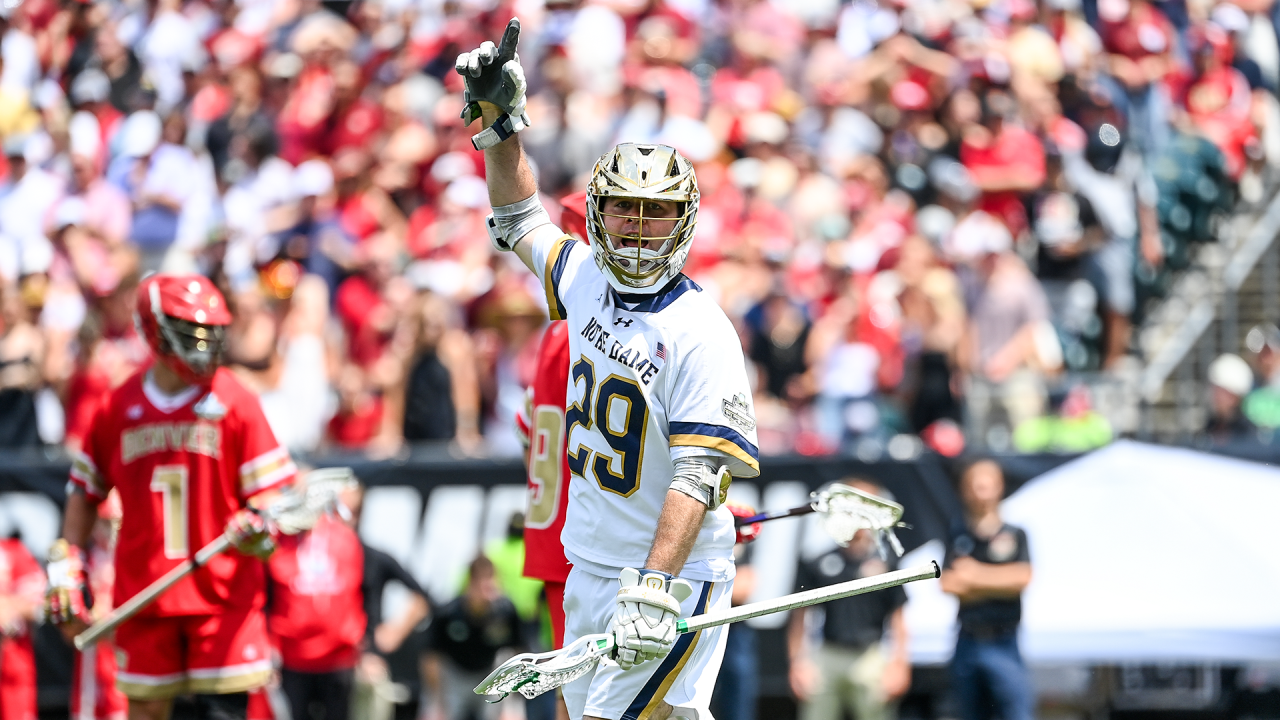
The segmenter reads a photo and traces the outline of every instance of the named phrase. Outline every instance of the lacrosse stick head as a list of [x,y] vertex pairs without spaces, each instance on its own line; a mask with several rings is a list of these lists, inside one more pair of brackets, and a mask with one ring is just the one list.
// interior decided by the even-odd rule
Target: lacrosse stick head
[[299,533],[312,528],[322,515],[333,510],[337,506],[341,492],[356,486],[357,480],[352,470],[346,466],[313,470],[298,480],[296,485],[282,493],[280,500],[268,507],[267,514],[282,533],[290,535]]
[[847,546],[859,530],[869,530],[875,534],[878,540],[887,539],[897,554],[901,556],[903,549],[892,529],[899,526],[904,510],[903,506],[895,502],[863,491],[842,483],[835,483],[811,494],[811,503],[817,513],[825,531],[842,546]]
[[495,696],[489,702],[498,702],[514,691],[529,699],[573,681],[594,670],[601,659],[608,656],[614,648],[613,636],[609,634],[595,634],[582,637],[562,649],[545,653],[525,653],[515,656],[504,662],[475,687],[474,692],[479,695]]

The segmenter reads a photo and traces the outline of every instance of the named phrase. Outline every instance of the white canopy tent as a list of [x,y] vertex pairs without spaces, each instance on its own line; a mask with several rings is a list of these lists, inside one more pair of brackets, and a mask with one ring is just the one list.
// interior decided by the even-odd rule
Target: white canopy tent
[[[1045,663],[1280,661],[1280,469],[1193,451],[1128,442],[1119,442],[1048,472],[1023,486],[1001,505],[1004,519],[1027,530],[1035,579],[1025,593],[1021,648],[1029,661]],[[912,659],[925,664],[949,659],[954,637],[955,600],[941,593],[937,582],[909,584],[908,624],[912,632]],[[902,565],[942,558],[941,544],[934,542],[915,550]]]

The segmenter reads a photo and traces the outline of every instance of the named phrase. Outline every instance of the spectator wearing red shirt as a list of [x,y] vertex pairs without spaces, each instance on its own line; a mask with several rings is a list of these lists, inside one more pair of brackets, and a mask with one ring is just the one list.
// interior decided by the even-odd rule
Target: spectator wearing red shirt
[[339,220],[344,230],[362,244],[380,233],[387,234],[398,243],[403,243],[407,233],[407,222],[405,216],[385,192],[372,183],[373,157],[367,149],[348,146],[339,151],[332,160]]
[[268,627],[281,659],[281,682],[294,718],[309,718],[312,703],[324,705],[324,720],[344,720],[348,717],[354,669],[360,658],[367,620],[363,607],[363,549],[355,531],[338,518],[325,515],[309,531],[296,535],[282,537],[268,564],[271,603],[268,609]]
[[1036,136],[1024,128],[1010,121],[1016,109],[1012,99],[1001,90],[989,90],[982,99],[981,124],[971,125],[963,131],[960,159],[976,185],[983,193],[976,208],[1001,219],[1015,236],[1027,227],[1027,221],[1021,195],[1036,190],[1045,180],[1045,159],[1043,146]]
[[366,256],[362,269],[341,283],[336,294],[334,310],[346,333],[348,365],[338,373],[339,407],[329,426],[329,437],[343,447],[360,448],[377,438],[388,450],[398,446],[400,441],[399,412],[391,412],[388,393],[403,392],[402,382],[404,356],[412,351],[412,324],[406,321],[412,305],[413,291],[407,280],[397,273],[398,244],[384,235],[362,246]]
[[1183,103],[1194,126],[1224,152],[1227,163],[1227,171],[1233,179],[1239,179],[1246,166],[1246,146],[1257,141],[1257,131],[1252,120],[1253,93],[1244,74],[1231,65],[1236,51],[1228,34],[1217,26],[1210,24],[1203,28],[1195,28],[1190,34],[1188,45],[1191,52],[1194,72],[1186,89]]
[[359,66],[349,60],[342,60],[332,70],[332,97],[334,106],[326,125],[326,132],[319,142],[324,155],[336,155],[341,149],[367,147],[383,127],[383,111],[379,104],[363,97],[363,80]]
[[342,323],[348,339],[348,355],[356,364],[367,368],[381,358],[391,341],[401,303],[409,299],[407,285],[396,272],[397,248],[393,241],[386,237],[364,244],[365,259],[362,268],[339,285],[335,299],[335,311]]

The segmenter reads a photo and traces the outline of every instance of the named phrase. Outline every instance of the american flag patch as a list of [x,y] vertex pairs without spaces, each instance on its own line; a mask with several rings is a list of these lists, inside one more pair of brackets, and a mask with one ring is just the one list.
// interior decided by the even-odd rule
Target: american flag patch
[[666,348],[662,342],[658,342],[656,346],[655,355],[656,357],[661,359],[666,360]]

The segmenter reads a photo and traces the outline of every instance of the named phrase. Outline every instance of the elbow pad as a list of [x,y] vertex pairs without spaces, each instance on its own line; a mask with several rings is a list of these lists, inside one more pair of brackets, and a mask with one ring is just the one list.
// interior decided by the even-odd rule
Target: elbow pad
[[491,241],[496,249],[505,252],[513,250],[518,241],[527,234],[540,226],[552,224],[551,219],[541,201],[539,194],[536,192],[530,197],[512,204],[494,207],[491,215],[486,218],[486,225]]
[[709,511],[714,511],[725,501],[732,478],[727,467],[709,457],[683,457],[675,460],[675,471],[670,488],[695,499],[707,506]]

